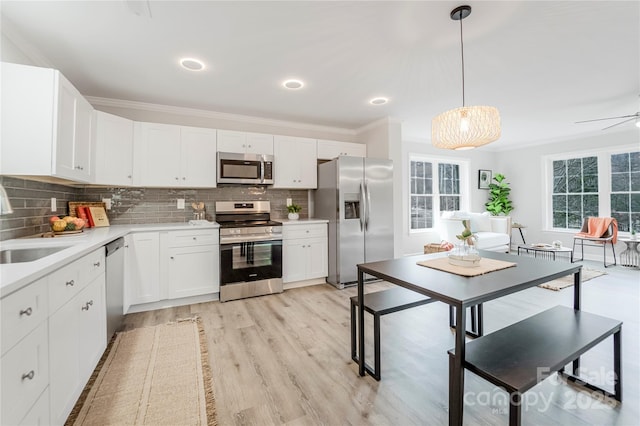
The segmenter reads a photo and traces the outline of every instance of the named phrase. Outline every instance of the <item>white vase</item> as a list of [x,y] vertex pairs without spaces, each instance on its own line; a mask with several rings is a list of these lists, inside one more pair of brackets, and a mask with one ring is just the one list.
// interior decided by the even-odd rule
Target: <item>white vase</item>
[[293,220],[298,220],[299,218],[299,213],[288,213],[288,219]]

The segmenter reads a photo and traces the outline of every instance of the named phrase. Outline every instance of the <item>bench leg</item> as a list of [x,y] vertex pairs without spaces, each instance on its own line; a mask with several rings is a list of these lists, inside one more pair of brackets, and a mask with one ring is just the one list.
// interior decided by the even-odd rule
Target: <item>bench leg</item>
[[[381,369],[380,354],[380,316],[375,314],[374,315],[374,366],[373,370],[366,362],[363,363],[365,372],[370,374],[375,380],[380,381],[381,380],[380,369]],[[357,320],[356,315],[357,302],[351,302],[351,322],[350,326],[351,338],[351,357],[354,362],[359,362],[356,333],[357,335],[357,329],[356,324]],[[365,327],[362,323],[361,327]]]
[[509,426],[521,426],[521,420],[522,394],[519,392],[515,392],[510,394],[510,398],[509,405],[510,403],[509,412]]
[[587,382],[578,376],[577,375],[579,368],[579,358],[573,361],[572,370],[572,374],[567,373],[563,367],[558,373],[568,381],[570,381],[594,392],[599,393],[606,397],[612,398],[620,402],[622,401],[622,387],[621,364],[621,328],[613,334],[613,352],[614,358],[613,362],[614,374],[614,394],[600,387]]
[[375,358],[374,363],[375,367],[375,371],[372,372],[372,376],[379,382],[381,378],[381,373],[380,334],[380,315],[374,313],[374,356]]

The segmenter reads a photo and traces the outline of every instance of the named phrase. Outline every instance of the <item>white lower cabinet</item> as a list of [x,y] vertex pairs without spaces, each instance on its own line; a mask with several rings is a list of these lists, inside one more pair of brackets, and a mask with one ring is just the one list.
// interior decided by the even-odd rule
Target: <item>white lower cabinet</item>
[[47,388],[22,420],[19,424],[19,426],[46,426],[50,424],[50,415],[49,411],[50,409],[49,390]]
[[[49,355],[47,333],[47,323],[44,321],[9,351],[2,356],[0,364],[1,378],[1,415],[0,424],[5,425],[21,424],[25,418],[32,416],[42,417],[42,413],[36,415],[32,408],[42,394],[48,392],[47,386],[49,381]],[[47,414],[45,424],[49,423]]]
[[9,295],[1,300],[2,336],[0,424],[49,425],[63,425],[106,348],[105,278],[104,249],[100,248]]
[[219,292],[219,239],[217,230],[195,231],[172,231],[167,234],[167,253],[169,258],[167,262],[168,272],[168,298],[173,299]]
[[125,238],[125,299],[124,304],[126,313],[128,306],[138,304],[153,302],[160,300],[160,256],[159,249],[160,245],[158,232],[144,232],[140,233],[129,234]]
[[328,249],[327,224],[298,224],[292,225],[288,224],[283,227],[283,283],[287,283],[312,279],[326,277],[328,272]]
[[136,233],[128,235],[124,240],[128,250],[125,261],[126,288],[125,314],[131,306],[173,299],[217,293],[219,292],[219,229],[190,229],[190,230]]
[[50,406],[51,424],[64,424],[106,347],[105,275],[101,274],[85,288],[49,317]]

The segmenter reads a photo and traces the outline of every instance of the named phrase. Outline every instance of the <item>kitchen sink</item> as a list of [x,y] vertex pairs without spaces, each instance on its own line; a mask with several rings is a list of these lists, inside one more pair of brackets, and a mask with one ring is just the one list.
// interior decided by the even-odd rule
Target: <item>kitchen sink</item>
[[0,264],[7,264],[29,262],[34,261],[53,254],[68,248],[68,246],[56,246],[54,247],[26,248],[7,249],[0,251]]

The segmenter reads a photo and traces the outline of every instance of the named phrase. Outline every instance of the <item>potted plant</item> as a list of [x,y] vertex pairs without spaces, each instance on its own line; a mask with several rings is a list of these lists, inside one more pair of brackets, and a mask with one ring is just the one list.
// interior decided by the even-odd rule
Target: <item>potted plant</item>
[[302,207],[296,204],[292,204],[287,206],[288,214],[288,218],[291,220],[295,220],[299,219],[299,213],[302,209]]
[[636,235],[636,231],[632,224],[631,226],[630,224],[630,237],[632,240],[636,240],[637,236]]
[[500,215],[508,215],[513,209],[512,203],[509,197],[511,189],[509,183],[505,182],[505,176],[502,174],[496,174],[492,180],[496,182],[489,183],[489,200],[485,205],[488,212],[495,216]]

